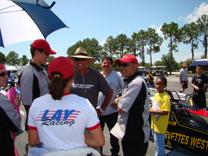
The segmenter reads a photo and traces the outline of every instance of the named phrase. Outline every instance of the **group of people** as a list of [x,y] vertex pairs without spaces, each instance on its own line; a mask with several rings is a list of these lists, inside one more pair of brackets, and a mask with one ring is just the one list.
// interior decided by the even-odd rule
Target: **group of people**
[[[120,59],[116,60],[117,65],[119,66],[120,72],[114,71],[112,67],[114,61],[109,57],[103,57],[102,64],[102,72],[90,68],[90,64],[94,63],[95,58],[91,57],[84,48],[79,47],[75,52],[73,56],[68,57],[59,57],[55,58],[49,63],[47,67],[45,65],[49,56],[56,53],[50,46],[46,40],[38,39],[31,44],[30,50],[32,58],[30,62],[24,67],[19,76],[20,96],[21,102],[24,106],[27,117],[25,125],[25,129],[28,134],[28,141],[30,148],[27,155],[39,155],[59,151],[66,151],[76,149],[84,149],[89,146],[94,148],[102,154],[102,147],[105,143],[103,132],[104,125],[106,124],[109,130],[113,129],[114,125],[118,123],[124,134],[122,138],[122,146],[124,155],[133,155],[137,153],[145,154],[147,150],[149,134],[149,124],[148,120],[149,112],[148,92],[145,81],[138,76],[137,70],[139,65],[135,55],[126,54]],[[9,138],[11,132],[18,132],[20,129],[20,117],[14,108],[10,113],[8,106],[12,107],[9,100],[1,102],[5,105],[0,106],[2,110],[1,124],[5,127],[1,130],[0,147],[2,149],[6,145],[11,148],[4,148],[4,150],[0,150],[0,155],[5,156],[15,156],[14,143],[14,139],[11,137]],[[111,147],[112,145],[111,154],[117,156],[120,150],[119,139],[111,134],[110,137]],[[2,81],[1,87],[5,86],[7,82],[7,75],[4,67],[2,64],[2,73],[0,70],[0,81]],[[3,94],[1,99],[8,99]],[[88,152],[93,150],[88,149]],[[14,115],[10,114],[12,111]]]
[[[102,64],[102,71],[100,72],[90,68],[90,64],[94,63],[95,58],[91,57],[84,48],[79,47],[71,58],[60,57],[53,59],[48,65],[48,77],[45,73],[45,67],[40,66],[46,63],[47,57],[54,52],[45,40],[37,40],[32,43],[31,47],[32,59],[30,63],[24,68],[20,77],[20,83],[22,102],[25,107],[29,106],[28,122],[26,125],[28,129],[28,138],[30,146],[36,146],[41,144],[42,148],[47,149],[40,151],[67,150],[89,146],[94,148],[98,148],[101,154],[104,141],[102,130],[106,124],[110,131],[117,121],[124,133],[122,144],[124,155],[131,155],[137,153],[142,153],[145,155],[147,148],[149,131],[148,112],[149,108],[147,87],[143,79],[139,77],[137,73],[138,65],[138,61],[134,55],[125,55],[116,61],[121,73],[112,70],[113,60],[109,57],[103,57]],[[112,145],[111,154],[117,156],[120,150],[118,138],[111,134],[110,137],[111,147]],[[30,149],[29,154],[33,151]],[[35,68],[34,64],[38,65]],[[116,101],[116,96],[119,100]]]
[[[91,68],[90,65],[95,62],[95,58],[89,55],[85,49],[80,47],[76,50],[73,56],[67,57],[59,57],[55,58],[49,63],[47,67],[45,65],[49,56],[56,53],[50,46],[46,40],[38,39],[31,44],[30,52],[32,57],[31,61],[27,64],[21,72],[19,82],[21,93],[21,101],[25,109],[27,116],[25,130],[28,131],[28,141],[31,148],[28,153],[29,156],[33,156],[60,151],[69,151],[75,149],[87,149],[86,152],[96,152],[86,147],[92,147],[97,150],[103,155],[102,147],[105,143],[103,132],[105,124],[110,132],[111,156],[118,156],[120,150],[119,141],[120,139],[124,156],[129,156],[138,155],[145,156],[147,151],[150,132],[149,117],[150,112],[152,116],[151,128],[154,134],[155,146],[155,156],[165,155],[164,145],[165,133],[167,128],[170,109],[170,99],[165,90],[167,83],[167,79],[161,76],[156,79],[155,86],[158,92],[154,98],[152,107],[150,109],[148,93],[148,85],[144,79],[139,75],[138,70],[139,63],[137,59],[134,55],[128,54],[123,55],[122,58],[115,60],[115,64],[119,67],[119,72],[113,70],[113,61],[111,57],[106,56],[102,58],[102,71],[100,72]],[[0,137],[0,150],[0,156],[15,156],[14,145],[14,140],[10,135],[11,132],[18,132],[20,129],[20,117],[15,111],[7,98],[2,96],[0,99],[1,103],[0,108],[0,120],[1,124]],[[0,87],[6,86],[7,77],[5,73],[5,69],[2,64],[0,67]],[[111,130],[119,128],[120,132],[119,137]],[[194,89],[199,91],[197,83],[193,83],[195,85]],[[192,82],[199,82],[197,76]],[[8,148],[3,147],[8,144]]]

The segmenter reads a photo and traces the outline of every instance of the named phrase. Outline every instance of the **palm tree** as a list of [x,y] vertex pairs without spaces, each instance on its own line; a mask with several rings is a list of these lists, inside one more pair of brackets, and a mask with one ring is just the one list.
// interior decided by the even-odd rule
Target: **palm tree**
[[[178,43],[181,42],[181,38],[182,30],[180,29],[179,28],[177,23],[171,22],[173,23],[167,24],[165,22],[162,26],[161,31],[162,31],[165,38],[165,39],[169,39],[169,44],[168,44],[170,55],[170,64],[172,64],[173,56],[173,51],[177,51],[176,52],[178,51],[177,47],[178,49]],[[170,73],[171,75],[172,68],[170,68]]]
[[20,63],[18,57],[20,56],[14,51],[10,51],[6,57],[6,62],[8,65],[12,65],[12,66],[16,65],[20,65],[18,64]]
[[208,15],[202,15],[197,21],[198,26],[199,24],[200,33],[203,37],[204,36],[203,43],[204,49],[205,47],[204,52],[204,57],[207,58],[207,53],[208,39]]
[[148,28],[148,32],[147,30],[148,34],[147,45],[149,45],[149,49],[148,47],[147,52],[150,56],[150,64],[152,67],[152,53],[156,53],[160,51],[160,47],[163,41],[162,37],[161,37],[156,33],[155,29],[151,28]]
[[132,35],[135,35],[136,41],[136,47],[139,52],[140,50],[140,54],[142,61],[142,65],[145,64],[145,46],[147,45],[148,35],[147,31],[144,31],[143,29],[138,32]]
[[116,44],[118,49],[117,49],[120,53],[120,57],[122,57],[124,53],[125,47],[128,46],[128,39],[126,35],[125,34],[121,34],[117,36],[116,39]]
[[194,22],[192,22],[192,23],[184,25],[182,28],[182,37],[183,43],[187,44],[191,44],[191,50],[192,58],[191,58],[193,61],[194,57],[194,48],[195,50],[198,46],[199,29],[198,25]]
[[[27,64],[29,60],[26,55],[23,55],[21,59],[20,57],[20,65],[25,66]],[[50,55],[49,59],[51,57]],[[50,62],[50,61],[49,60],[49,62]]]
[[111,36],[109,36],[106,41],[103,48],[105,52],[105,53],[110,54],[108,55],[112,57],[113,53],[114,55],[117,49],[116,45],[116,41],[115,38],[114,38]]
[[128,38],[128,45],[126,47],[126,51],[127,49],[128,53],[135,54],[133,55],[137,56],[136,51],[136,45],[135,41],[131,38]]

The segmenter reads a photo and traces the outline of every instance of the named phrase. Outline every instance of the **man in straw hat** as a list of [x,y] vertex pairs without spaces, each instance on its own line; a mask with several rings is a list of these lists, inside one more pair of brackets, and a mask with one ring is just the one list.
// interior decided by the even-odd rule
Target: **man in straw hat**
[[104,111],[108,105],[112,97],[113,92],[112,90],[103,76],[99,72],[95,70],[90,68],[89,65],[95,62],[95,58],[88,55],[86,50],[84,48],[80,47],[79,47],[71,58],[72,58],[74,62],[75,72],[74,83],[72,89],[72,93],[73,93],[86,98],[91,102],[95,109],[97,107],[97,103],[98,97],[99,92],[102,92],[105,97],[104,101],[99,109],[96,109],[99,116],[100,115],[104,112]]

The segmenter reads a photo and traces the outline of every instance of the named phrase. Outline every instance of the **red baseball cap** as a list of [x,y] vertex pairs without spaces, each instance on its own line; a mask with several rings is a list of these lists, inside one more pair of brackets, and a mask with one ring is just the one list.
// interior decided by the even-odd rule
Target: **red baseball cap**
[[56,54],[57,53],[53,50],[51,48],[49,44],[46,40],[42,39],[38,39],[34,41],[33,42],[31,45],[32,48],[43,49],[45,53],[49,54],[50,55]]
[[5,68],[4,64],[0,64],[0,70],[6,69]]
[[115,62],[116,64],[123,63],[138,63],[138,61],[135,55],[129,54],[125,54],[125,56],[124,54],[122,58],[116,60]]
[[61,75],[61,79],[66,79],[70,78],[74,76],[74,67],[71,59],[66,57],[61,57],[63,56],[59,57],[58,57],[52,60],[48,65],[48,77],[51,78],[54,76],[53,73],[60,73]]

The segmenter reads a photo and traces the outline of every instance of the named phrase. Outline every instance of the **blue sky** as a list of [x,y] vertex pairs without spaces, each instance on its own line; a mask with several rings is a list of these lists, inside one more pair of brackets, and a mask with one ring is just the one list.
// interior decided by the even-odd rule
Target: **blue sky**
[[[56,0],[56,4],[52,9],[54,12],[69,28],[64,28],[54,32],[47,37],[47,41],[52,45],[50,46],[58,52],[55,56],[66,56],[67,48],[74,44],[78,41],[87,38],[96,38],[102,45],[110,34],[115,37],[120,34],[123,33],[130,37],[133,32],[136,32],[142,29],[146,30],[150,27],[155,27],[158,31],[158,33],[162,35],[159,30],[163,23],[177,22],[181,26],[198,18],[202,14],[208,14],[208,1],[202,0]],[[11,45],[4,48],[0,47],[0,51],[7,55],[9,51],[16,51],[20,57],[24,54],[31,58],[29,50],[29,46],[32,41],[24,42]],[[182,61],[188,58],[191,58],[190,50],[190,46],[182,46],[182,43],[179,47],[179,52],[174,54],[176,61]],[[153,62],[159,60],[163,54],[167,54],[167,44],[165,41],[161,48],[161,52],[153,55]],[[200,57],[203,53],[204,50],[200,44],[195,53],[195,57]],[[146,62],[149,62],[149,56],[146,54]],[[49,5],[53,0],[46,0]]]

